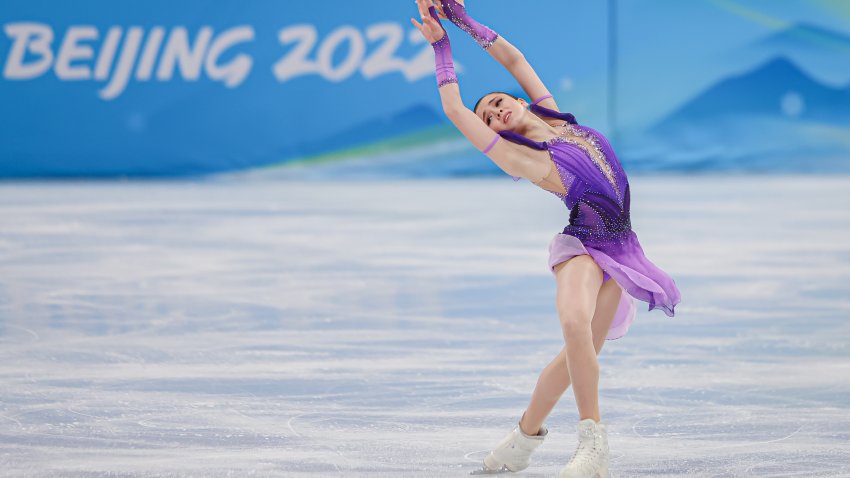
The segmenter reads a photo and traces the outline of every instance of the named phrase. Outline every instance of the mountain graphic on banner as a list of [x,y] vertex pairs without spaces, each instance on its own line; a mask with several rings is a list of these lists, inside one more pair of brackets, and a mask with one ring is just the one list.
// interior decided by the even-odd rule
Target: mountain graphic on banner
[[746,115],[792,119],[846,126],[850,127],[850,86],[843,88],[833,88],[814,81],[785,57],[778,57],[747,74],[723,80],[688,102],[650,128],[650,133],[661,134],[671,133],[695,121],[702,122]]

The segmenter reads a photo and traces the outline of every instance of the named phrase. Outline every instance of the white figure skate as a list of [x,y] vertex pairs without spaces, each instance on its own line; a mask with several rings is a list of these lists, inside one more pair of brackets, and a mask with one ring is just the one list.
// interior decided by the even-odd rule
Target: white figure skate
[[607,478],[608,474],[609,451],[608,447],[607,432],[605,425],[589,418],[580,421],[577,427],[579,444],[571,460],[560,472],[559,478]]
[[517,472],[523,470],[529,466],[530,456],[535,449],[543,442],[549,430],[542,425],[537,435],[531,436],[524,433],[518,422],[517,426],[506,436],[502,439],[483,461],[484,465],[482,469],[474,471],[470,474],[476,475],[483,474],[494,474],[510,472]]

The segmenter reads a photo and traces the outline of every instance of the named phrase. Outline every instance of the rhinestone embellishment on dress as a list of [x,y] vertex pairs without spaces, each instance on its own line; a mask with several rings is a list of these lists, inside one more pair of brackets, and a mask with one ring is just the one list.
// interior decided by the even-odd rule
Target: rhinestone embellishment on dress
[[454,10],[451,8],[445,8],[444,10],[448,19],[457,26],[463,30],[473,38],[483,49],[487,50],[498,38],[498,34],[494,34],[493,40],[489,40],[473,30],[468,24],[456,16]]
[[622,199],[613,171],[609,163],[606,161],[604,153],[597,140],[594,136],[586,132],[567,122],[563,124],[565,132],[545,142],[548,144],[559,143],[566,143],[574,145],[582,149],[606,177],[616,193],[618,200]]
[[440,88],[448,84],[457,83],[459,81],[455,78],[448,78],[438,82],[438,88]]

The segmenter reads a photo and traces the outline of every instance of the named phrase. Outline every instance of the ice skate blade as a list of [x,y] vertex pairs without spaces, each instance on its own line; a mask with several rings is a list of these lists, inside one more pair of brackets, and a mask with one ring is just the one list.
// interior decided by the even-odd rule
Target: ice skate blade
[[469,475],[492,475],[508,473],[513,473],[512,470],[508,469],[506,465],[503,465],[500,469],[494,470],[489,469],[485,467],[480,468],[482,469],[473,470]]

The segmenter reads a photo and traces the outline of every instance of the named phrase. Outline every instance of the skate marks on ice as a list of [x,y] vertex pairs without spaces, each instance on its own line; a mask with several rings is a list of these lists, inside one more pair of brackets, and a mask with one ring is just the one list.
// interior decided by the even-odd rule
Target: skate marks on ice
[[[560,332],[554,308],[554,282],[546,267],[547,245],[569,216],[555,200],[507,180],[362,183],[284,183],[0,184],[0,424],[0,468],[12,476],[337,476],[401,477],[468,476],[521,415],[539,372],[560,349]],[[609,431],[612,476],[838,476],[850,474],[850,312],[847,178],[753,178],[635,177],[632,182],[633,224],[650,259],[674,276],[684,296],[675,319],[640,306],[637,321],[624,339],[607,343],[601,358],[601,409]],[[520,476],[554,476],[575,450],[575,410],[570,390],[546,422],[551,432]],[[818,208],[800,208],[800,197]]]

